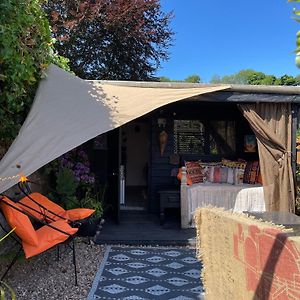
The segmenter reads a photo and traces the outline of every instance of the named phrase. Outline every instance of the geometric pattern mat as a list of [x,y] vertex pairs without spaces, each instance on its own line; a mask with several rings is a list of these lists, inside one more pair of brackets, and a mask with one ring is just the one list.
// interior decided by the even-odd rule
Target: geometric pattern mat
[[141,247],[118,247],[108,246],[101,264],[93,283],[92,287],[87,299],[90,300],[98,299],[115,300],[119,299],[126,300],[164,299],[181,300],[203,299],[204,292],[200,277],[202,265],[196,258],[195,250],[191,249],[183,248]]

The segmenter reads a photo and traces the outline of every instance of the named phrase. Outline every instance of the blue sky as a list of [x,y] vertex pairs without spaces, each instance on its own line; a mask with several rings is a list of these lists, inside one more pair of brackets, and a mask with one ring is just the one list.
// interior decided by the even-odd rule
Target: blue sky
[[157,76],[166,76],[172,79],[183,79],[192,74],[198,74],[204,82],[208,82],[213,75],[230,75],[244,69],[252,69],[277,76],[286,74],[295,76],[300,74],[300,70],[295,66],[293,49],[295,49],[296,33],[300,27],[292,18],[292,10],[295,4],[287,3],[287,0],[197,0],[161,0],[162,11],[173,11],[175,16],[170,24],[175,33],[174,45],[170,49],[170,60],[162,63],[162,68],[157,72]]

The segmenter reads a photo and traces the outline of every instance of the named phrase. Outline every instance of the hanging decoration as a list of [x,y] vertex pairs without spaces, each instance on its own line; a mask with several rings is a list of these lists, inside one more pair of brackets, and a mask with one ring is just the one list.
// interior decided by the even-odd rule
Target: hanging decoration
[[162,157],[165,150],[167,144],[168,136],[168,135],[164,129],[161,133],[160,131],[159,137],[159,141],[160,153]]

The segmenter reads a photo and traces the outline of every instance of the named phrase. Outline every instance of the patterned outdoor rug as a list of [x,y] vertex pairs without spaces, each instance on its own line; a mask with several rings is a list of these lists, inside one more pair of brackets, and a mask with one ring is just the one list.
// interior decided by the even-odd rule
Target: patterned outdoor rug
[[181,300],[202,299],[203,291],[203,287],[200,278],[201,264],[195,257],[195,250],[184,248],[138,247],[114,247],[108,246],[99,270],[94,280],[92,288],[88,296],[88,300],[97,299],[102,299],[113,300],[119,299],[128,300],[151,299],[166,299]]

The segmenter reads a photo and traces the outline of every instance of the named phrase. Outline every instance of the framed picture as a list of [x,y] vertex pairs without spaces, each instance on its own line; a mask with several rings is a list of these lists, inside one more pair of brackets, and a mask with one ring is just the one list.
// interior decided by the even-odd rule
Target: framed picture
[[255,135],[245,135],[244,138],[244,152],[250,153],[254,153],[257,152],[257,144]]

